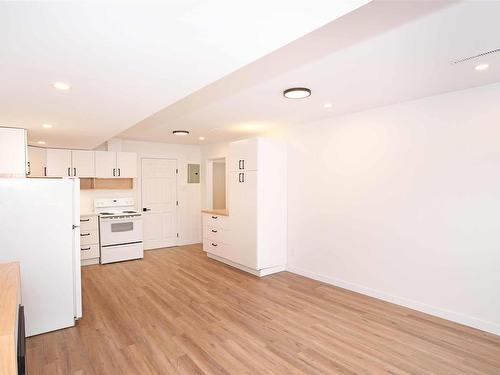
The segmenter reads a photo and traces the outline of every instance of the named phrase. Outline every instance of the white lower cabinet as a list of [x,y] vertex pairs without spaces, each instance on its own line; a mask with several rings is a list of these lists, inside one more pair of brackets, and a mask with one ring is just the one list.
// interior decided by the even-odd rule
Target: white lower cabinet
[[[229,160],[233,160],[232,169],[228,175],[229,216],[221,216],[208,213],[203,213],[203,247],[210,257],[258,276],[263,276],[284,270],[286,266],[287,237],[286,228],[287,217],[286,176],[286,145],[278,140],[266,138],[256,138],[245,142],[239,141],[228,149],[239,154],[229,156]],[[237,161],[242,159],[252,161],[245,164],[245,169],[233,169],[239,165]],[[246,169],[251,166],[253,170]]]
[[93,214],[87,215],[81,215],[80,220],[80,236],[81,262],[82,266],[94,264],[98,264],[100,259],[99,233],[98,220],[97,215]]

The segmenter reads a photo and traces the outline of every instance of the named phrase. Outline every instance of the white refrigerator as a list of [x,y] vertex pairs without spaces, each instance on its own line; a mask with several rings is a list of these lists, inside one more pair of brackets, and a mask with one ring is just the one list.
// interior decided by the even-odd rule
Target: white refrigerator
[[19,261],[21,272],[21,298],[25,309],[26,337],[72,326],[82,315],[80,259],[80,186],[79,179],[0,178],[0,262],[11,261]]

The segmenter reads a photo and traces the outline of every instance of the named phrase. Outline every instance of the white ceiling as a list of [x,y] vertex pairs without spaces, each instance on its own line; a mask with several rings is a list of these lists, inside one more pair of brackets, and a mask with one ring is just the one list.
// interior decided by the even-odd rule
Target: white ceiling
[[[210,143],[238,139],[251,135],[272,133],[292,124],[317,120],[327,117],[500,81],[500,53],[455,65],[449,63],[454,60],[500,48],[500,23],[497,18],[500,13],[500,2],[479,1],[471,2],[416,2],[372,2],[271,54],[170,106],[123,132],[119,137],[146,140],[153,140],[174,143]],[[303,100],[285,100],[281,91],[291,86],[305,86],[312,89],[312,96]],[[186,137],[172,136],[172,129],[188,129],[192,134]],[[478,62],[490,63],[489,70],[479,72],[473,69]],[[323,109],[323,103],[333,103],[332,109]],[[202,142],[198,140],[199,135],[207,138]]]
[[[28,129],[30,143],[42,140],[55,147],[92,148],[149,116],[211,83],[364,4],[369,0],[316,0],[313,7],[310,2],[295,0],[254,0],[250,1],[216,0],[171,0],[159,2],[0,2],[0,126],[24,127]],[[55,81],[68,82],[73,88],[67,92],[58,92],[50,86]],[[53,129],[42,129],[44,123],[52,123]]]

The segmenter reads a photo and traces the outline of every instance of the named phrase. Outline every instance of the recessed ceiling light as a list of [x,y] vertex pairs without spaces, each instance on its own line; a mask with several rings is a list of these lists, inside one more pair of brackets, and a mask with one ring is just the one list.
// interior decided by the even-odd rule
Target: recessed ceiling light
[[189,131],[185,130],[174,130],[172,133],[175,135],[182,135],[180,136],[188,135],[189,133]]
[[331,108],[334,106],[330,103],[326,103],[322,106],[325,108]]
[[301,87],[297,87],[293,88],[290,88],[284,91],[283,94],[286,98],[293,99],[300,99],[308,97],[311,95],[311,90],[307,88]]
[[71,86],[69,84],[62,82],[56,82],[52,84],[55,89],[62,90],[69,90]]
[[37,144],[44,145],[47,143],[44,141],[38,141]]
[[483,63],[484,64],[479,64],[475,66],[475,70],[477,71],[481,71],[485,70],[489,68],[489,64]]
[[42,127],[45,128],[49,129],[53,127],[53,125],[51,124],[42,124]]
[[199,140],[203,141],[204,139],[205,141],[205,137],[201,136],[200,135]]

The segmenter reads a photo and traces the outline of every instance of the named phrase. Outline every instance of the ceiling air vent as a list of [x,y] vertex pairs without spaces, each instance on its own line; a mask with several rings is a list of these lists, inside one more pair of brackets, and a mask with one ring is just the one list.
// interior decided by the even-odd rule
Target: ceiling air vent
[[485,52],[475,55],[452,61],[449,63],[453,65],[458,64],[469,61],[486,56],[498,53],[500,52],[500,48],[498,49],[496,49]]

